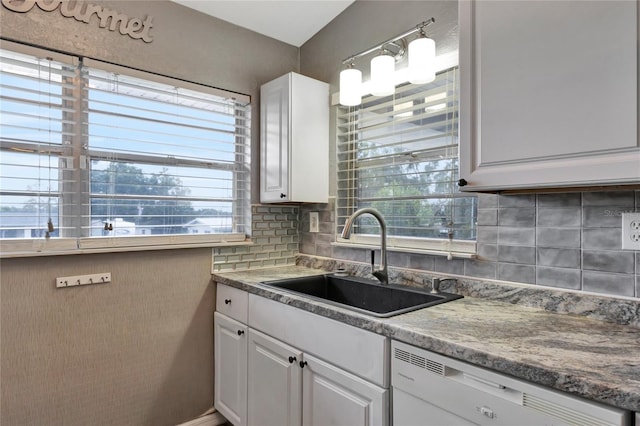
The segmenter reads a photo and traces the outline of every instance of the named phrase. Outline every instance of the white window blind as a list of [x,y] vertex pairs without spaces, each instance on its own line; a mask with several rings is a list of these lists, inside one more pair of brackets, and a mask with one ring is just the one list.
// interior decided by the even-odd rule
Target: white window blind
[[[125,245],[164,244],[168,242],[209,241],[242,241],[250,223],[249,201],[250,109],[248,97],[94,61],[71,58],[68,63],[59,63],[47,57],[2,50],[1,55],[1,178],[0,234],[2,238],[77,237],[80,248]],[[114,237],[143,237],[131,238],[114,244]],[[171,240],[156,238],[171,235]]]
[[60,236],[60,224],[59,217],[62,210],[62,191],[63,185],[61,167],[69,153],[69,145],[64,143],[71,138],[68,119],[73,112],[73,100],[69,93],[73,92],[76,63],[73,59],[48,56],[35,56],[0,50],[0,134],[1,138],[0,165],[0,192],[2,199],[0,210],[0,238],[35,238],[48,236],[55,237]]
[[[370,207],[378,209],[386,219],[391,247],[404,248],[445,249],[442,240],[475,240],[476,197],[458,192],[458,84],[457,67],[438,74],[434,82],[423,85],[406,84],[396,88],[395,94],[387,97],[366,96],[360,106],[349,108],[338,106],[337,133],[338,139],[337,154],[338,158],[337,233],[341,232],[345,219],[359,208]],[[363,216],[356,222],[354,242],[368,242],[367,235],[379,234],[378,225],[371,217]],[[470,245],[458,244],[457,251],[474,251],[474,244]]]

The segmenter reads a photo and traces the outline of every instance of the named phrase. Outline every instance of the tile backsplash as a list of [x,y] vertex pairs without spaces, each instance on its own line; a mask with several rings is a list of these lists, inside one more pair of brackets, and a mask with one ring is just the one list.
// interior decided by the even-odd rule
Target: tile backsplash
[[[446,257],[389,252],[389,265],[472,277],[493,279],[620,296],[640,297],[640,251],[621,251],[621,213],[627,211],[640,211],[640,191],[621,191],[546,193],[515,195],[478,194],[477,259],[459,259],[447,260]],[[300,253],[368,263],[368,250],[347,248],[330,244],[335,240],[335,225],[334,200],[326,204],[310,204],[300,206]],[[312,210],[320,212],[320,233],[309,233],[309,214]]]
[[221,272],[284,265],[291,265],[295,263],[295,257],[299,249],[299,229],[298,221],[299,207],[288,205],[253,205],[252,210],[252,230],[251,239],[254,244],[222,247],[213,248],[213,272]]

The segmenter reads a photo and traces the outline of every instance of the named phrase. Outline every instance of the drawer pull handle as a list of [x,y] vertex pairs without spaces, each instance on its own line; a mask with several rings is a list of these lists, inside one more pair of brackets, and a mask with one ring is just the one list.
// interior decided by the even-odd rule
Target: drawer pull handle
[[282,198],[286,198],[286,194],[282,193],[280,195],[281,200]]
[[231,299],[226,299],[224,300],[225,304],[229,304],[231,303]]
[[288,359],[290,363],[291,364],[292,364],[296,361],[296,357],[291,356],[290,355]]
[[237,332],[238,336],[240,336],[244,334],[245,332],[242,330],[238,330]]
[[307,365],[307,362],[305,361],[300,361],[299,364],[300,367],[303,368]]

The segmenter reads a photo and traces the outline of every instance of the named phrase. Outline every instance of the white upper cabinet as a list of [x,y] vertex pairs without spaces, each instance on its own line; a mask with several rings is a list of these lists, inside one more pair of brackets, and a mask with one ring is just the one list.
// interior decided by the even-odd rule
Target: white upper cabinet
[[285,202],[327,202],[329,181],[328,147],[329,141],[329,84],[294,73],[289,73],[261,86],[260,110],[261,164],[260,198],[262,203]]
[[462,0],[459,5],[461,98],[460,111],[460,178],[467,181],[462,191],[589,186],[640,183],[640,145],[638,137],[638,85],[639,7],[637,1],[516,1]]

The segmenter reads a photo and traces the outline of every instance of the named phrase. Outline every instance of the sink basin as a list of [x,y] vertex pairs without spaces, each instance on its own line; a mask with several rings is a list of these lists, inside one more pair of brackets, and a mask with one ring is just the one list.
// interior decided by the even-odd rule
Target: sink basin
[[333,275],[317,275],[313,276],[261,282],[263,284],[283,290],[304,295],[317,300],[377,317],[385,318],[462,298],[463,296],[444,292],[433,294],[426,291],[395,285],[381,285],[374,281],[356,277],[341,277]]

